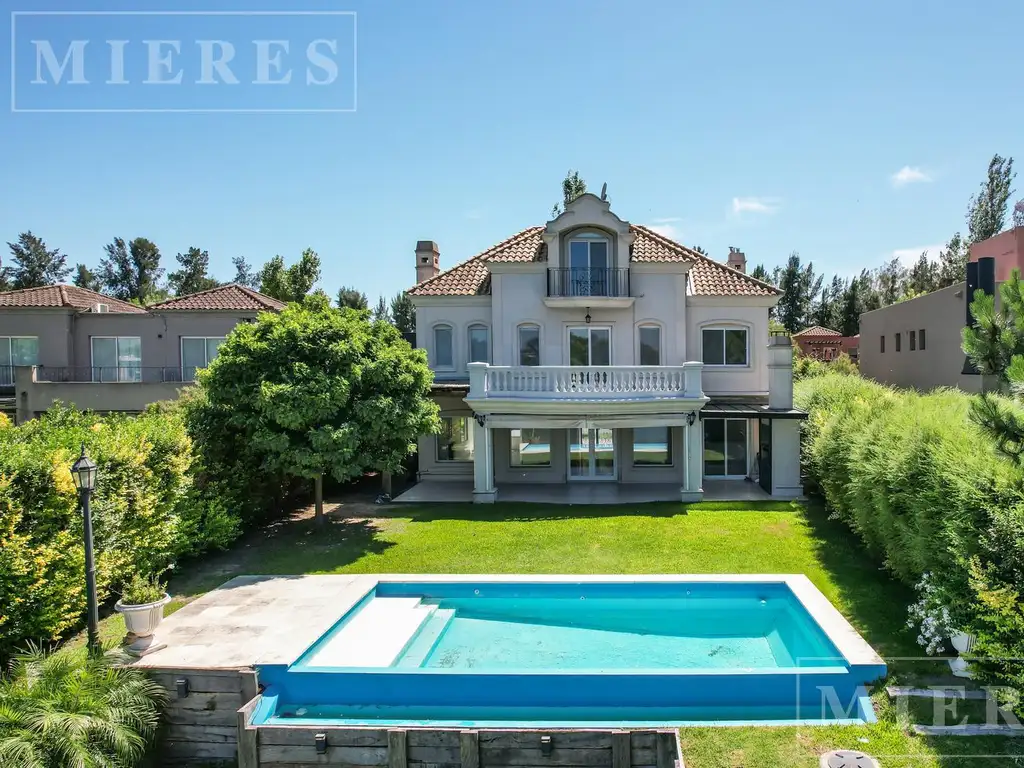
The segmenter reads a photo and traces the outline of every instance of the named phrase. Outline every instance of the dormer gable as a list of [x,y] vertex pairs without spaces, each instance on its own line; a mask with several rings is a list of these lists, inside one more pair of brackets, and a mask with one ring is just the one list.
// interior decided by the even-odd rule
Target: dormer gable
[[[635,236],[628,221],[623,220],[610,210],[610,203],[591,193],[585,193],[568,204],[560,215],[547,223],[542,233],[542,238],[547,248],[549,266],[553,268],[569,268],[571,244],[574,239],[586,242],[598,242],[603,241],[607,243],[607,263],[603,266],[626,268],[629,262],[630,252]],[[591,251],[596,254],[599,250],[595,248]]]

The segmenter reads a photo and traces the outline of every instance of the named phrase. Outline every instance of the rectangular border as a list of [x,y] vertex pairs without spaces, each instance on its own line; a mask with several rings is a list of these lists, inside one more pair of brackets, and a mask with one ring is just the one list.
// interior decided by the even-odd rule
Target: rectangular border
[[[63,11],[11,11],[11,113],[158,113],[196,114],[207,113],[294,114],[331,113],[355,113],[358,107],[358,28],[356,11],[97,11],[93,10]],[[352,16],[353,23],[353,107],[344,109],[249,109],[245,108],[229,109],[204,108],[192,109],[17,109],[16,104],[16,19],[20,16]]]

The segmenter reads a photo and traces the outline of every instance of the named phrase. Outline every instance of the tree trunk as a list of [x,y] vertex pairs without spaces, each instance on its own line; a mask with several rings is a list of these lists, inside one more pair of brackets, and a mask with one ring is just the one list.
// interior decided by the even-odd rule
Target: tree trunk
[[390,497],[392,492],[392,474],[387,471],[381,472],[382,488],[382,492],[386,494]]
[[315,515],[315,523],[318,527],[322,527],[325,522],[323,503],[323,475],[321,474],[314,477],[314,493]]

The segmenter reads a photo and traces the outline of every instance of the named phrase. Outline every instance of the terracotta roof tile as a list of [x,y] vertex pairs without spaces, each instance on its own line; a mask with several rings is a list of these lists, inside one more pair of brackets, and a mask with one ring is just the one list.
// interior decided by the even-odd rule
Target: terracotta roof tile
[[286,307],[285,303],[244,286],[232,283],[207,290],[167,300],[150,306],[151,310],[196,311],[278,311]]
[[143,314],[146,310],[127,302],[86,289],[71,285],[58,284],[48,286],[4,292],[0,293],[0,308],[64,308],[77,310],[83,312],[96,312],[96,304],[106,304],[108,313]]
[[[630,225],[635,237],[631,252],[631,261],[645,263],[693,262],[689,274],[693,296],[772,296],[781,293],[777,289],[669,239],[643,226]],[[485,295],[490,293],[490,278],[486,262],[530,262],[547,260],[547,249],[542,239],[543,226],[526,229],[472,258],[425,281],[410,289],[409,293],[416,296],[471,295]]]
[[807,336],[841,336],[842,334],[838,331],[816,325],[807,328],[793,335],[793,338]]

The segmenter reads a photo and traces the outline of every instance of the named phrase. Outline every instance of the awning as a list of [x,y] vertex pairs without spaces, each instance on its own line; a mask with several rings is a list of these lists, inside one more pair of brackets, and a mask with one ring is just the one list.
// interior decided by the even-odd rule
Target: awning
[[703,407],[699,412],[701,419],[714,418],[757,418],[780,419],[808,419],[808,413],[797,409],[770,409],[767,404],[754,402],[716,402],[712,400]]

